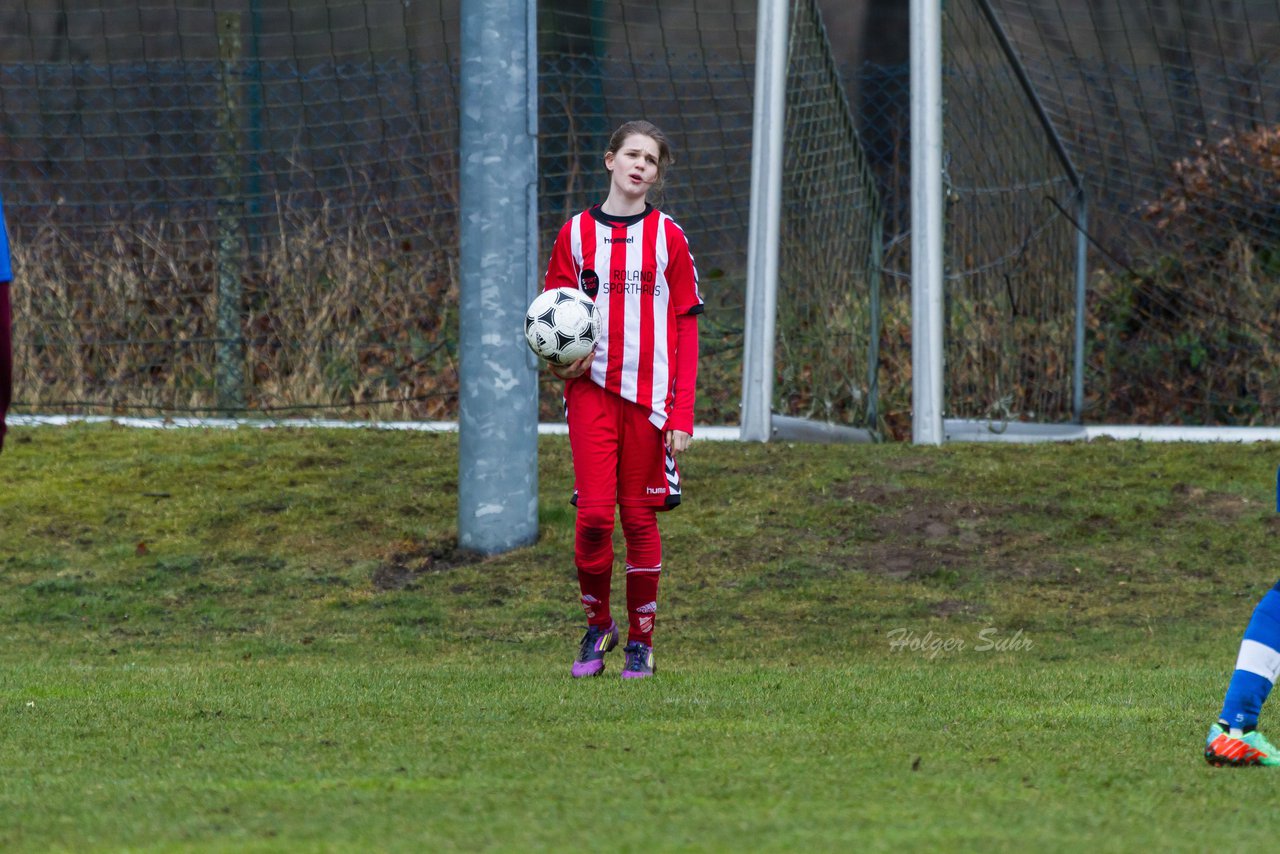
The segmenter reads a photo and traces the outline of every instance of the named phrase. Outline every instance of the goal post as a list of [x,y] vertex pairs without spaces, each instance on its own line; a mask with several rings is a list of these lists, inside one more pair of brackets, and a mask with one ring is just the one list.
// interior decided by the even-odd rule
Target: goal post
[[768,441],[772,436],[775,337],[778,292],[779,252],[788,53],[788,13],[791,0],[759,0],[758,8],[755,77],[755,102],[753,115],[745,329],[743,355],[741,437],[743,441]]
[[943,147],[942,102],[942,20],[940,0],[910,0],[911,60],[911,203],[912,439],[917,444],[941,444],[943,440],[943,274],[944,266],[942,157]]

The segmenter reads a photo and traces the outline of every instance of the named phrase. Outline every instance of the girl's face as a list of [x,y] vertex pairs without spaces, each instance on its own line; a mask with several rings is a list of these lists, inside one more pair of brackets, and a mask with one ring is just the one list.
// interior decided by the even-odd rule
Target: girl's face
[[659,176],[659,147],[655,140],[643,134],[632,134],[626,138],[617,152],[608,152],[605,156],[605,166],[611,173],[611,190],[633,200],[644,199]]

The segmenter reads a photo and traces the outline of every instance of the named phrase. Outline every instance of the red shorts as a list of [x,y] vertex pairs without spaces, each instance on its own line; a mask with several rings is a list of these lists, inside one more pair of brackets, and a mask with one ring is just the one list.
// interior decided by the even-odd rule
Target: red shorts
[[601,388],[586,376],[566,382],[565,401],[575,479],[573,502],[576,506],[616,505],[651,506],[666,509],[679,505],[681,498],[679,471],[665,444],[662,432],[649,419],[649,410]]

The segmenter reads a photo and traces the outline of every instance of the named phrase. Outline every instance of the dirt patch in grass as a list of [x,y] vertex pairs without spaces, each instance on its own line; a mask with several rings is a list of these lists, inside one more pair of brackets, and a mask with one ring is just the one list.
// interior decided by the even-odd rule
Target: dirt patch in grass
[[978,531],[989,527],[995,513],[993,509],[969,503],[959,504],[938,503],[931,505],[913,504],[882,515],[873,522],[873,526],[882,537],[889,539],[902,537],[911,540],[975,546],[983,544],[983,537]]
[[899,485],[880,482],[867,477],[861,477],[844,484],[838,484],[833,488],[833,492],[836,497],[874,505],[888,505],[902,502],[901,496],[906,490]]
[[[1064,513],[1074,513],[1071,536],[1095,539],[1100,535],[1125,536],[1116,518],[1104,510],[1063,508],[1050,499],[1040,504],[1026,501],[940,500],[938,495],[926,489],[881,482],[871,477],[856,477],[832,489],[838,497],[870,507],[872,513],[866,521],[872,536],[851,544],[856,552],[853,564],[871,574],[900,581],[935,581],[951,587],[967,579],[1022,580],[1080,585],[1083,579],[1053,541],[1055,524],[1060,531]],[[1210,523],[1229,531],[1257,514],[1270,531],[1280,536],[1280,518],[1269,512],[1271,508],[1245,496],[1177,482],[1168,488],[1167,501],[1150,503],[1151,528],[1167,528],[1191,520]],[[1117,563],[1109,572],[1127,574],[1131,568]],[[1189,576],[1198,576],[1194,566],[1182,570]]]
[[937,497],[923,490],[883,484],[866,479],[856,479],[836,490],[838,494],[859,502],[875,505],[877,511],[869,523],[876,539],[859,547],[862,568],[871,573],[896,580],[936,580],[952,583],[967,575],[976,573],[988,577],[1057,579],[1063,576],[1064,566],[1043,556],[1045,534],[1021,518],[1037,511],[1028,506],[966,501],[939,501]]
[[481,558],[477,554],[458,549],[456,542],[434,543],[419,541],[405,541],[393,545],[384,559],[371,573],[371,581],[375,590],[386,591],[414,589],[424,575],[442,573],[454,568],[478,562]]
[[972,565],[971,556],[944,549],[923,547],[918,545],[902,543],[873,543],[860,550],[862,559],[855,564],[866,571],[879,576],[902,581],[949,578],[958,578],[960,570]]
[[980,615],[986,611],[986,607],[978,603],[957,599],[949,598],[933,603],[929,608],[930,615],[937,617],[970,616]]
[[1192,514],[1213,519],[1225,523],[1234,522],[1246,514],[1267,509],[1255,502],[1251,502],[1239,495],[1211,491],[1198,486],[1181,483],[1172,486],[1171,515],[1182,516]]

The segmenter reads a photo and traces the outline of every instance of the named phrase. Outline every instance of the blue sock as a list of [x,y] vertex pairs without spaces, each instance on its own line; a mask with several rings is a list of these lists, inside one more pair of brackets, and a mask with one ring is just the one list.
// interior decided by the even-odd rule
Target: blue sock
[[1273,683],[1259,675],[1243,669],[1236,669],[1233,673],[1226,694],[1222,711],[1219,720],[1227,728],[1247,730],[1256,727],[1262,706],[1270,692]]
[[1280,581],[1263,597],[1256,607],[1245,631],[1236,665],[1225,696],[1220,721],[1230,728],[1246,729],[1256,727],[1261,710],[1280,671]]

